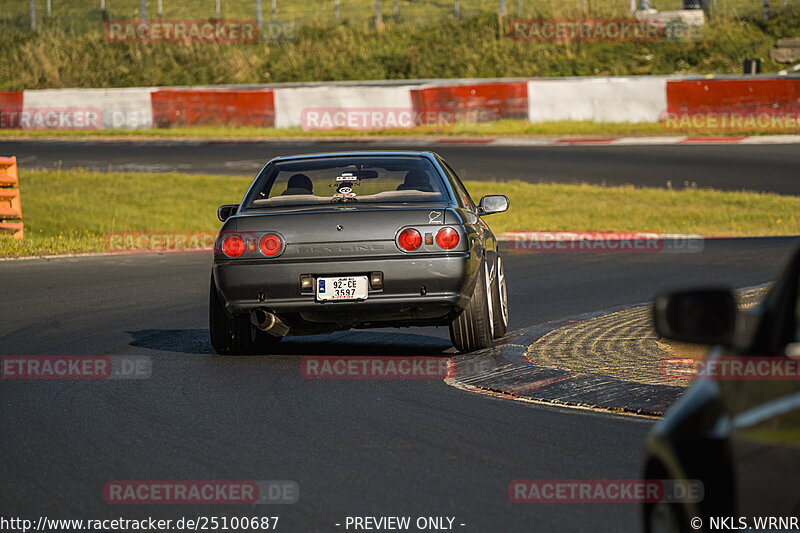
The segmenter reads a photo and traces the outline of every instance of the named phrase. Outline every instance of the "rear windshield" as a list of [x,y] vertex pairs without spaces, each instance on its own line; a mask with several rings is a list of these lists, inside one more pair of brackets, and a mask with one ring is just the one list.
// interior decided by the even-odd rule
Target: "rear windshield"
[[245,202],[245,208],[257,209],[274,207],[341,204],[414,203],[444,202],[447,197],[442,181],[431,161],[422,157],[369,157],[335,157],[277,162],[267,167],[259,177]]

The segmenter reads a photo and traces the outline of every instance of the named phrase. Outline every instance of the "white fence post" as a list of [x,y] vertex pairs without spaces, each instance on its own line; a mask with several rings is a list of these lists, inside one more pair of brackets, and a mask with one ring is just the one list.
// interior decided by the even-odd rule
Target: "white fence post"
[[261,35],[261,30],[263,26],[262,7],[261,0],[255,0],[256,18],[258,28],[259,32],[259,35]]
[[46,5],[47,9],[47,13],[48,17],[51,16],[51,0],[47,0]]
[[335,22],[338,24],[340,20],[340,13],[339,6],[340,0],[334,0],[334,10]]
[[158,4],[157,8],[158,12],[159,15],[163,14],[163,0],[158,0]]
[[221,12],[221,7],[220,0],[216,0],[215,5],[216,3],[216,13],[217,17],[219,17]]
[[36,0],[30,0],[30,22],[31,30],[35,32],[37,29]]
[[146,0],[140,0],[140,18],[143,22],[147,19],[146,4]]
[[499,9],[499,13],[502,17],[506,15],[506,4],[505,0],[499,0],[499,4],[498,9]]
[[769,0],[763,0],[764,21],[766,23],[769,19]]
[[276,1],[278,0],[272,0],[272,5],[271,3],[272,11],[272,19],[273,21],[277,20],[277,8]]

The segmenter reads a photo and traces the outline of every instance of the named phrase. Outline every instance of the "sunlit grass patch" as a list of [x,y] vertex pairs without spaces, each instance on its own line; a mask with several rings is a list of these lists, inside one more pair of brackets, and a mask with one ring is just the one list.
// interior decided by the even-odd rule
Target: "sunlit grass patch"
[[[216,232],[220,225],[215,213],[220,204],[240,202],[252,178],[168,173],[115,172],[102,173],[73,170],[54,172],[20,170],[20,182],[25,237],[22,241],[0,236],[0,256],[42,255],[104,251],[106,233],[132,231],[179,232],[193,231]],[[645,231],[661,233],[693,233],[711,235],[756,236],[800,234],[800,197],[751,192],[731,192],[706,189],[671,190],[628,186],[608,187],[584,184],[533,184],[520,181],[473,182],[466,184],[475,200],[485,194],[507,194],[511,200],[511,209],[506,213],[489,216],[486,220],[495,232],[519,230],[620,231]]]

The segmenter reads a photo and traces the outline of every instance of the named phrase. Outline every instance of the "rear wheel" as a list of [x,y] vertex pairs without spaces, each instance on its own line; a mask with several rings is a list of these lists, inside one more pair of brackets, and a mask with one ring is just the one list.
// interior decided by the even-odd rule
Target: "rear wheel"
[[679,511],[674,504],[662,502],[655,503],[649,513],[649,520],[647,526],[649,533],[684,533],[687,528],[682,525],[683,521]]
[[486,270],[486,262],[481,268],[469,306],[456,318],[451,322],[449,327],[451,339],[454,345],[459,351],[468,352],[491,347],[493,335],[492,315],[491,311],[487,284],[488,274]]
[[240,314],[229,318],[218,296],[213,276],[211,278],[209,305],[209,328],[211,343],[216,353],[223,355],[245,355],[261,353],[270,353],[272,347],[281,340],[281,337],[275,337],[258,330],[251,325],[249,314]]
[[508,317],[507,290],[502,259],[499,255],[497,258],[497,265],[495,279],[491,285],[492,295],[493,334],[496,339],[506,334],[508,323]]
[[[690,533],[692,530],[690,526],[692,515],[686,507],[678,502],[659,501],[654,503],[645,503],[643,508],[644,514],[645,532],[650,533]],[[673,483],[676,481],[668,472],[667,468],[659,461],[651,460],[646,467],[644,479],[653,480],[660,480]]]

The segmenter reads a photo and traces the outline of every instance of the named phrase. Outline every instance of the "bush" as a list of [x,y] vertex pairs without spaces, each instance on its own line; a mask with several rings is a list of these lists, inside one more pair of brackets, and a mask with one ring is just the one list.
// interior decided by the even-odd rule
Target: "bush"
[[106,44],[100,31],[75,36],[49,28],[38,33],[8,32],[0,42],[0,90],[72,87],[121,87],[138,86],[431,78],[617,75],[646,75],[684,73],[740,73],[743,58],[761,58],[763,72],[777,71],[784,66],[773,63],[767,54],[778,38],[798,36],[800,9],[788,8],[765,24],[757,18],[714,18],[707,24],[703,41],[688,43],[531,43],[511,40],[499,26],[497,16],[485,15],[462,19],[450,17],[434,27],[416,28],[390,22],[380,32],[366,24],[300,28],[295,42],[230,45],[220,44]]

